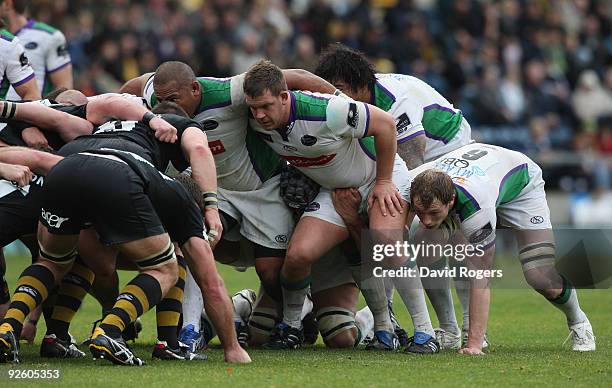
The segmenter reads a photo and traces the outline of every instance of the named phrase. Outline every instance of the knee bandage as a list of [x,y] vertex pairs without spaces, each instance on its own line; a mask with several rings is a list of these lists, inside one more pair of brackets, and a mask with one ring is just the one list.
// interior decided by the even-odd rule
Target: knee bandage
[[542,242],[538,243],[530,244],[521,248],[519,252],[519,257],[524,273],[529,270],[546,266],[552,266],[555,262],[555,245],[551,242]]

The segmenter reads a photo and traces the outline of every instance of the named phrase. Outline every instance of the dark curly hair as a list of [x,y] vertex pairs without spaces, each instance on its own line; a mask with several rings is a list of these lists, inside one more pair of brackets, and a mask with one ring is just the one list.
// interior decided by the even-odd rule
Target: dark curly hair
[[326,47],[320,55],[319,63],[314,73],[332,84],[337,81],[341,81],[347,84],[351,89],[355,91],[365,87],[369,90],[373,90],[376,80],[374,67],[367,59],[363,53],[352,49],[340,43],[335,43]]

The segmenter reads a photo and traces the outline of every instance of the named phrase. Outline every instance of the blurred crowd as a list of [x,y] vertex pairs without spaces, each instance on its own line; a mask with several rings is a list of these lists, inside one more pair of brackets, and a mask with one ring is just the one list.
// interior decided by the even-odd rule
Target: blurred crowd
[[[281,66],[315,70],[318,52],[329,43],[337,41],[365,52],[381,71],[416,75],[431,84],[463,111],[481,140],[499,144],[545,158],[550,151],[566,150],[591,155],[598,161],[612,152],[612,2],[603,0],[205,0],[32,0],[31,16],[61,29],[66,34],[75,69],[77,87],[89,94],[115,90],[126,80],[155,69],[161,61],[174,59],[189,63],[199,75],[223,77],[243,72],[261,57],[268,57]],[[598,186],[611,185],[608,162],[587,163],[578,162],[576,168],[587,173]]]

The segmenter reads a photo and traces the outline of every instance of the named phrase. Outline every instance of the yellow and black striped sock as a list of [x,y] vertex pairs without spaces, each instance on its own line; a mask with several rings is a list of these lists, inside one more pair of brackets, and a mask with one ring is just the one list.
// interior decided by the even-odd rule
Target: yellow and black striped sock
[[68,332],[70,324],[85,297],[92,285],[96,275],[85,264],[77,255],[77,259],[68,274],[62,279],[51,315],[51,319],[47,321],[47,334],[54,334],[59,338],[65,340],[71,340]]
[[160,284],[153,276],[143,273],[135,277],[126,287],[122,289],[113,308],[107,313],[99,327],[106,333],[112,336],[119,336],[126,326],[158,303],[161,299],[162,293]]
[[12,331],[18,335],[20,334],[25,319],[31,311],[43,302],[47,298],[49,289],[53,288],[55,281],[53,273],[45,267],[37,264],[34,264],[25,269],[19,280],[8,310],[0,327],[0,332]]
[[156,308],[156,316],[158,340],[166,342],[171,349],[178,349],[178,343],[177,334],[178,326],[182,309],[182,302],[186,276],[186,264],[185,259],[181,256],[177,255],[177,260],[179,268],[179,274],[177,282],[168,292],[165,298],[160,301]]

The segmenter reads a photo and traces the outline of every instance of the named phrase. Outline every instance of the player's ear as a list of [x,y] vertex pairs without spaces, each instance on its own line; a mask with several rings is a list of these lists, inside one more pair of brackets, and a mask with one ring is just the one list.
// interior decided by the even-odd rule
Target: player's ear
[[285,105],[290,102],[290,96],[289,91],[283,90],[285,91],[281,91],[279,96],[280,96],[282,104]]
[[196,80],[195,79],[192,83],[191,87],[191,91],[194,96],[199,96],[201,93],[201,87],[200,83]]

